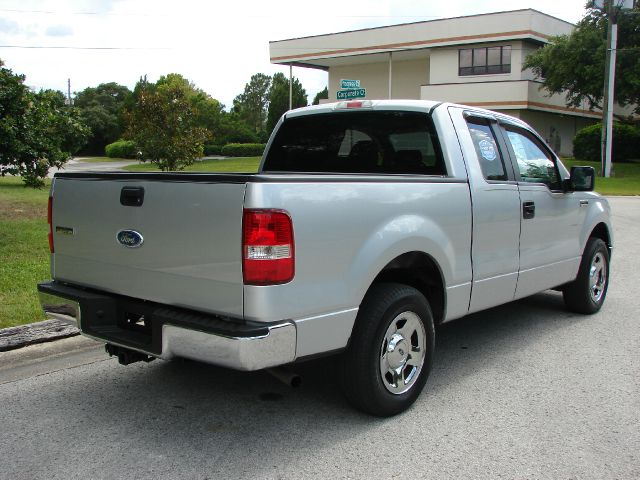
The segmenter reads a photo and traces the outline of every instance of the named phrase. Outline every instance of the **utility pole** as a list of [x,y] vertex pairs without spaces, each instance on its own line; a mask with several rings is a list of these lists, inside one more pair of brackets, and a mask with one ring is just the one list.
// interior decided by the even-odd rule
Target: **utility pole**
[[603,109],[602,144],[602,167],[601,171],[603,177],[610,177],[612,160],[613,122],[614,98],[615,76],[615,67],[617,54],[618,18],[619,10],[633,8],[634,0],[595,0],[593,5],[602,10],[607,10],[608,24],[604,90]]
[[292,66],[290,63],[290,67],[289,86],[289,110],[292,110]]
[[70,78],[68,78],[68,104],[71,108],[72,104],[71,93]]
[[393,58],[392,53],[394,52],[389,52],[388,61],[388,99],[392,99],[392,66]]

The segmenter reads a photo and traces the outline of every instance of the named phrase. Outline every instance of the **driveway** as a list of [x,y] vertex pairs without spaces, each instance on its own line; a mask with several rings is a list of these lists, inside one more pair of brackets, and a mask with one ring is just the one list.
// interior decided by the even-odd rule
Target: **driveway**
[[47,177],[52,178],[55,173],[59,172],[86,172],[93,171],[100,172],[123,171],[124,167],[139,163],[135,160],[131,160],[112,162],[84,162],[82,157],[75,157],[67,162],[62,169],[51,168]]

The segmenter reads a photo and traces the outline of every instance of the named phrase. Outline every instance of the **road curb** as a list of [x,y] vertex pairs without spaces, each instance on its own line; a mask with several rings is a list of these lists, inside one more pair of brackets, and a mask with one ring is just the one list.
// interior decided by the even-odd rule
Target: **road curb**
[[0,352],[12,350],[35,344],[47,342],[78,335],[80,332],[76,327],[64,322],[57,320],[47,320],[39,322],[19,326],[0,329]]

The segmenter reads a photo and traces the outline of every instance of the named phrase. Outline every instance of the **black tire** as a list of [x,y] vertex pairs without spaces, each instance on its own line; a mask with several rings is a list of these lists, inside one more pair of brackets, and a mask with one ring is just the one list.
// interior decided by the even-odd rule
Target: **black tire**
[[[400,284],[385,283],[372,286],[363,301],[356,320],[349,348],[342,356],[338,366],[342,388],[349,402],[359,410],[374,415],[384,417],[395,415],[404,411],[411,406],[420,394],[426,382],[431,369],[435,342],[435,336],[432,312],[426,299],[417,289]],[[389,370],[383,375],[383,363]]]
[[[609,251],[604,241],[598,238],[590,237],[587,243],[582,258],[578,274],[575,280],[563,288],[563,296],[566,307],[573,312],[585,314],[592,314],[598,312],[604,303],[609,283]],[[592,275],[592,266],[594,270]]]

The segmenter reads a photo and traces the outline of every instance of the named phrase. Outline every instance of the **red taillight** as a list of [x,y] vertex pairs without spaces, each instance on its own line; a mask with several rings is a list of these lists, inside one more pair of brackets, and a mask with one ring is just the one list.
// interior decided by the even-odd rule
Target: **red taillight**
[[243,243],[242,247],[243,261],[243,273],[244,283],[250,285],[272,285],[286,283],[292,280],[294,276],[294,245],[292,221],[288,214],[284,211],[255,209],[257,210],[244,210],[243,217]]
[[349,108],[360,108],[363,106],[363,102],[361,101],[350,101],[352,102],[347,102],[346,107]]
[[48,201],[47,219],[49,228],[48,237],[50,252],[54,253],[53,233],[52,220],[53,197],[49,196]]

